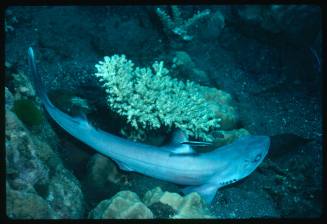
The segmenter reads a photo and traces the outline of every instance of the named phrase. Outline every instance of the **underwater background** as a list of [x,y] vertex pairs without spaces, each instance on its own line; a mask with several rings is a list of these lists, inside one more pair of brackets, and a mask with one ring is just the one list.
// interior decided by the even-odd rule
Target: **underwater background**
[[[181,218],[287,218],[320,217],[322,210],[322,64],[322,35],[320,6],[311,5],[157,5],[117,6],[9,6],[5,11],[5,90],[6,216],[13,219],[40,219]],[[48,115],[41,104],[31,80],[26,50],[31,46],[34,50],[38,69],[52,102],[61,110],[71,115],[86,114],[92,125],[113,134],[135,141],[158,146],[165,144],[174,129],[181,128],[192,140],[212,142],[216,148],[229,144],[245,135],[270,135],[271,143],[268,155],[254,172],[244,179],[219,189],[212,203],[208,206],[198,194],[183,195],[180,191],[181,186],[132,172],[122,171],[113,161],[75,139],[57,125]],[[110,66],[119,66],[118,73],[109,73]],[[110,65],[103,67],[101,61],[107,61]]]

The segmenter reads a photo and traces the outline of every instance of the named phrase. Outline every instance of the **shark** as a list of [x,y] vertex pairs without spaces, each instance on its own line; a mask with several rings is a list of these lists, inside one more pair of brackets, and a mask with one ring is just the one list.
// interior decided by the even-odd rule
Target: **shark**
[[49,99],[36,66],[35,57],[32,47],[28,47],[28,60],[36,93],[40,99],[43,106],[52,119],[67,132],[74,137],[100,153],[113,159],[121,170],[141,173],[141,174],[176,184],[186,186],[180,190],[185,194],[193,192],[199,193],[206,203],[211,204],[217,192],[220,188],[238,181],[248,176],[261,164],[268,152],[270,141],[269,136],[244,136],[233,142],[208,152],[198,152],[194,150],[194,146],[205,146],[209,144],[205,142],[189,141],[186,135],[181,130],[177,130],[173,133],[170,143],[160,146],[150,145],[132,141],[109,133],[95,127],[87,120],[86,116],[71,116],[63,112],[53,105]]

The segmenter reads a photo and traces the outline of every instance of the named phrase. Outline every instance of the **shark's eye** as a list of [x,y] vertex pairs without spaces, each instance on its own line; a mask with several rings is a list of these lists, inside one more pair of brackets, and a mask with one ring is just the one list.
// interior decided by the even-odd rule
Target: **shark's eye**
[[255,158],[253,162],[257,162],[261,159],[262,155],[260,154],[258,154]]

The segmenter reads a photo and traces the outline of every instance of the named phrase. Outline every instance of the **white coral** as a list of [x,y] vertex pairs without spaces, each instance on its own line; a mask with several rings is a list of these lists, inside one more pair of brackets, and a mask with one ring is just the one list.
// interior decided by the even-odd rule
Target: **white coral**
[[132,61],[126,59],[125,55],[114,55],[111,57],[106,57],[96,65],[98,72],[95,74],[103,84],[103,86],[108,94],[107,100],[111,109],[127,119],[127,122],[135,129],[141,129],[145,130],[154,129],[158,129],[163,126],[169,129],[174,127],[182,129],[187,135],[192,136],[206,140],[212,140],[207,134],[210,129],[216,129],[220,127],[221,120],[211,108],[206,101],[204,92],[209,87],[203,87],[195,83],[188,81],[185,83],[169,76],[169,70],[164,67],[164,62],[154,62],[152,69],[148,67],[146,68],[134,67]]

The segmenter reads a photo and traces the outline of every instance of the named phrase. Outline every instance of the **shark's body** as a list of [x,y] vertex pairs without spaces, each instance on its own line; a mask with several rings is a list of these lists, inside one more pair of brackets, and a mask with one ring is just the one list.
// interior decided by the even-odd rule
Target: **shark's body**
[[[268,151],[270,140],[268,136],[249,136],[243,137],[231,144],[216,149],[210,152],[202,153],[193,153],[191,147],[175,140],[170,144],[159,147],[134,142],[108,133],[98,129],[89,124],[86,119],[79,117],[72,117],[56,108],[49,100],[36,69],[34,54],[32,48],[29,48],[28,54],[36,91],[48,113],[60,126],[73,136],[93,148],[97,151],[111,158],[118,164],[120,168],[126,171],[134,171],[149,176],[178,184],[191,186],[183,190],[184,193],[197,192],[210,204],[215,195],[218,188],[237,181],[247,176],[255,170],[258,165],[262,162]],[[191,153],[178,153],[178,151],[183,152],[184,149],[189,150]]]

